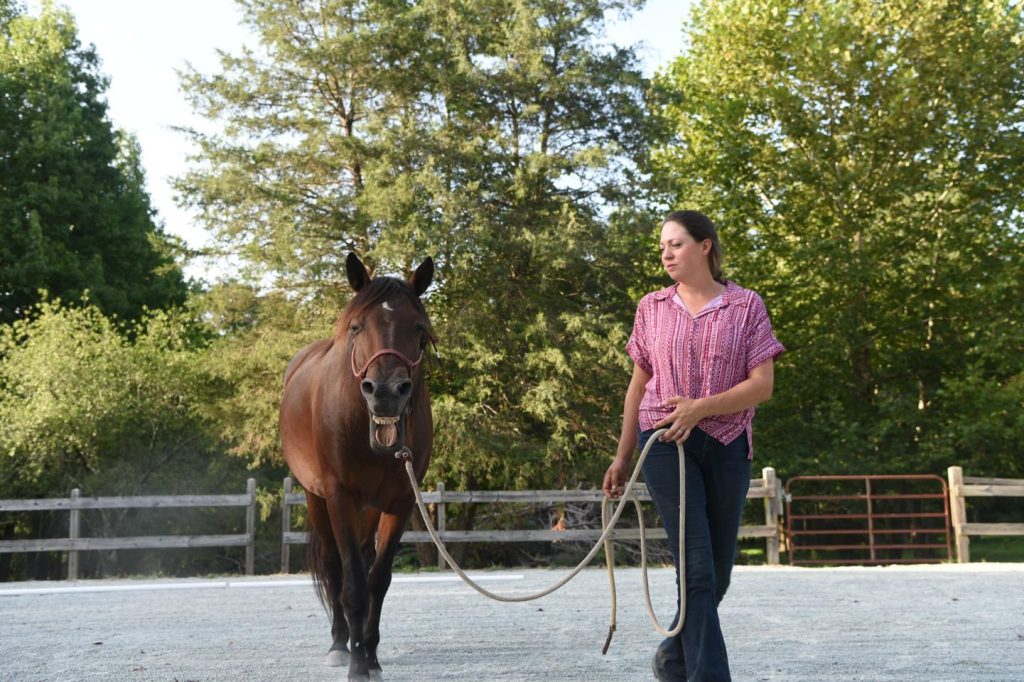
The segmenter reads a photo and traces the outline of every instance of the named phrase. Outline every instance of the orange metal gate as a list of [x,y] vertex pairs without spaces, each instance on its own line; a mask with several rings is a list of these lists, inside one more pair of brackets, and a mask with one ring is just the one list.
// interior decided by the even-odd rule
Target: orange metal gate
[[934,563],[950,560],[952,556],[948,489],[944,480],[936,475],[852,475],[848,476],[800,476],[789,479],[786,485],[787,515],[787,546],[790,563],[796,565],[832,565],[849,564],[870,565],[904,563]]

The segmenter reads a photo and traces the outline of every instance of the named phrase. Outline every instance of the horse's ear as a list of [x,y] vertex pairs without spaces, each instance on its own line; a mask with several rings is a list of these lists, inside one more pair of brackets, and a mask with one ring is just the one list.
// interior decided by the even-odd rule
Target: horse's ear
[[349,282],[354,291],[358,292],[367,284],[372,280],[371,276],[365,266],[355,253],[349,253],[346,260],[346,269]]
[[418,297],[422,295],[429,287],[432,281],[434,270],[433,258],[427,257],[418,267],[412,277],[410,283],[414,289]]

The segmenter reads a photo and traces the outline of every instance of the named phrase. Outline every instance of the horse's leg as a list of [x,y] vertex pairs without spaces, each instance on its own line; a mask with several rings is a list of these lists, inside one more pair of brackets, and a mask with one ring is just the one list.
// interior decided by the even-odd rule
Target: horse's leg
[[361,522],[362,531],[361,548],[364,568],[368,568],[374,565],[376,555],[376,546],[375,548],[377,530],[381,512],[374,507],[367,505],[363,510]]
[[320,593],[325,606],[328,610],[332,620],[332,644],[327,654],[326,665],[333,667],[339,667],[348,663],[349,655],[347,644],[349,637],[349,630],[340,599],[342,584],[342,569],[341,558],[334,539],[325,499],[307,492],[307,504],[311,527],[310,546],[311,554],[309,564],[320,585]]
[[369,664],[371,679],[382,680],[381,668],[377,655],[377,649],[380,639],[379,627],[383,601],[391,583],[393,561],[403,532],[408,522],[412,509],[412,504],[408,509],[396,514],[387,513],[381,514],[377,534],[377,555],[368,576],[369,606],[365,632],[366,650]]
[[339,488],[331,495],[327,505],[334,539],[341,559],[342,569],[341,601],[349,627],[350,645],[349,680],[369,680],[369,675],[364,635],[367,612],[367,578],[362,559],[360,529],[360,506],[353,496]]

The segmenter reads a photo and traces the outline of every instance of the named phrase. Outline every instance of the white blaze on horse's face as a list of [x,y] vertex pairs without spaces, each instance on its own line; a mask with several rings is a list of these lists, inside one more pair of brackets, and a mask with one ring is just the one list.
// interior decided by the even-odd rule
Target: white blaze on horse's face
[[392,347],[394,343],[394,331],[390,326],[393,320],[393,314],[395,310],[386,300],[382,302],[381,307],[384,312],[384,317],[385,323],[389,326],[384,335],[384,342],[387,347]]

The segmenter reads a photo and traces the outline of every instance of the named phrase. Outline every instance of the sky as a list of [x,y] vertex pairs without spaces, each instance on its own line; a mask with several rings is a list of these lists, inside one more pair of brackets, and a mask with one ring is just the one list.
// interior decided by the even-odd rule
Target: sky
[[[139,139],[150,198],[166,231],[182,238],[195,249],[204,245],[207,234],[187,211],[176,206],[170,179],[186,172],[190,144],[173,126],[210,128],[194,113],[180,92],[177,71],[189,63],[203,73],[215,73],[219,65],[217,49],[235,53],[245,42],[256,42],[240,22],[240,14],[233,0],[57,0],[71,11],[77,21],[81,44],[94,44],[101,60],[102,71],[111,79],[107,96],[110,118],[116,127],[132,133]],[[683,20],[691,0],[649,0],[643,10],[624,21],[612,21],[608,27],[608,40],[620,45],[637,45],[648,76],[679,53]],[[40,0],[31,0],[28,4],[33,15],[39,12]]]

